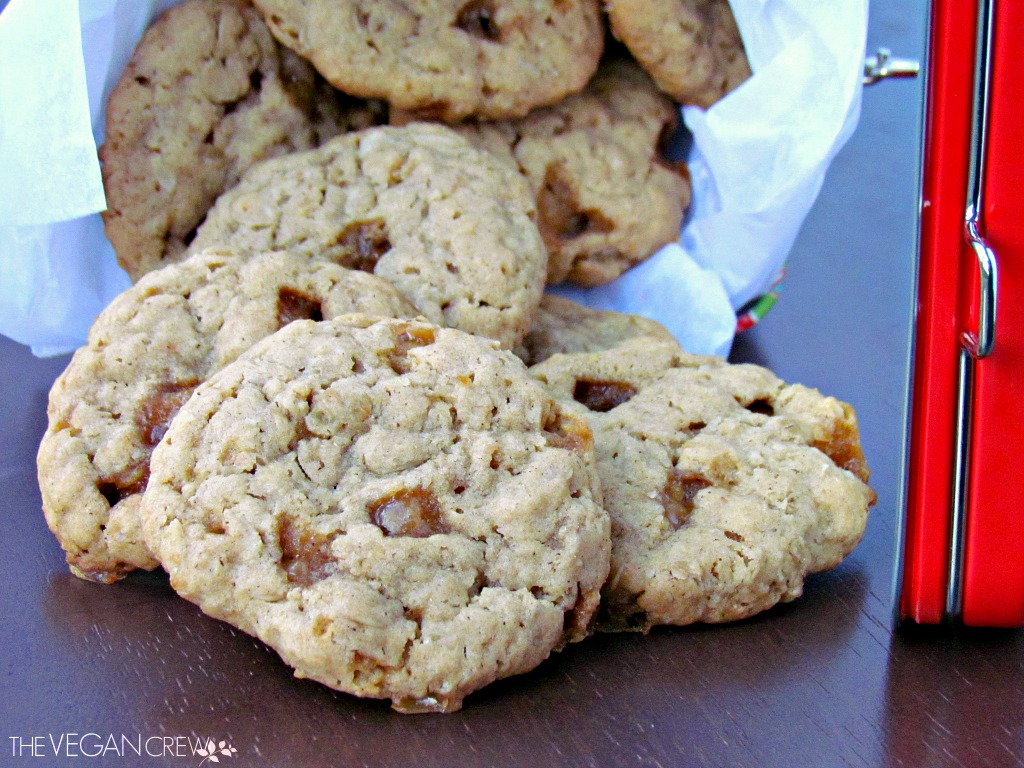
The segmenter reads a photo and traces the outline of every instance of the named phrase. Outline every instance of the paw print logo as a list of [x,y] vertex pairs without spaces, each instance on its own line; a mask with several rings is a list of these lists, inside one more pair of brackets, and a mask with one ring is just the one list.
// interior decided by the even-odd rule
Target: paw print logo
[[205,765],[208,761],[212,763],[219,763],[221,758],[217,756],[233,757],[237,753],[237,749],[225,741],[221,741],[217,743],[211,738],[206,742],[205,746],[201,747],[196,750],[196,754],[203,757],[203,759],[199,766]]

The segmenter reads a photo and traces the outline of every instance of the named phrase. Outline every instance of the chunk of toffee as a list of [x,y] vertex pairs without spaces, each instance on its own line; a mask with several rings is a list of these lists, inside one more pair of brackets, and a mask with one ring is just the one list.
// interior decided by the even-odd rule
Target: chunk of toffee
[[289,582],[302,586],[308,586],[329,576],[333,571],[333,559],[330,552],[330,540],[326,537],[314,534],[302,529],[289,517],[282,517],[278,523],[278,542],[281,554],[279,565],[286,573]]
[[712,485],[710,481],[698,474],[673,470],[668,475],[665,486],[658,496],[663,507],[665,516],[672,528],[677,530],[686,523],[695,506],[695,499],[698,492]]
[[597,210],[582,208],[571,186],[564,178],[564,173],[557,164],[547,166],[543,183],[537,194],[538,226],[545,245],[549,250],[555,250],[564,242],[572,240],[586,233],[609,233],[614,227],[613,222]]
[[849,406],[844,405],[844,418],[837,423],[833,431],[826,439],[814,442],[813,446],[827,455],[838,467],[848,470],[860,478],[866,484],[869,480],[870,474],[860,442],[857,428],[852,410]]
[[150,448],[155,447],[165,435],[171,421],[181,407],[186,402],[200,382],[194,379],[180,382],[165,382],[158,385],[136,414],[135,423],[140,432],[143,444]]
[[320,301],[301,292],[286,286],[279,289],[278,300],[278,323],[280,328],[296,320],[305,319],[313,320],[318,322],[323,320],[322,306]]
[[425,327],[411,327],[402,331],[397,338],[397,344],[396,348],[402,348],[403,354],[412,348],[417,347],[426,346],[434,343],[436,339],[436,334],[433,328]]
[[499,42],[501,38],[501,32],[495,20],[496,14],[495,4],[487,0],[472,0],[459,11],[457,16],[455,26],[469,34],[475,37],[492,42]]
[[583,419],[553,409],[547,415],[542,427],[545,434],[545,438],[548,445],[557,448],[567,449],[574,452],[585,452],[591,449],[593,445],[593,433],[588,423]]
[[391,249],[392,245],[387,234],[385,222],[378,219],[355,222],[350,224],[338,235],[337,242],[343,251],[338,263],[347,268],[372,273],[379,259]]
[[399,374],[408,372],[409,368],[406,358],[409,350],[418,347],[427,346],[434,343],[436,339],[434,328],[412,327],[406,327],[396,338],[395,346],[389,353],[389,363],[392,369]]
[[625,382],[583,379],[579,379],[574,387],[573,398],[594,412],[607,412],[631,399],[638,392],[635,386]]
[[417,538],[425,538],[435,534],[448,533],[450,529],[445,522],[438,502],[430,491],[420,488],[404,489],[375,501],[369,507],[372,522],[380,528],[389,536],[403,536]]

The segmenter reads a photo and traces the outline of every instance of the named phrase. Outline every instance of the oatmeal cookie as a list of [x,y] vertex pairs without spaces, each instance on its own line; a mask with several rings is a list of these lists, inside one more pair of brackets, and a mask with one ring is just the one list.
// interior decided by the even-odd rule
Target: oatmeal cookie
[[260,254],[248,260],[226,251],[209,251],[151,273],[117,299],[95,320],[86,345],[77,352],[50,392],[49,424],[38,453],[38,473],[46,520],[66,552],[71,571],[81,577],[110,584],[134,568],[150,569],[158,565],[141,540],[137,510],[149,475],[149,455],[165,433],[170,419],[196,386],[259,339],[300,318],[324,319],[353,311],[410,317],[417,313],[388,283],[370,275],[284,253]]
[[603,619],[609,628],[647,629],[654,625],[728,621],[743,618],[801,595],[805,575],[836,566],[858,543],[864,531],[869,506],[874,501],[852,407],[801,385],[787,385],[763,367],[727,364],[718,358],[690,356],[674,345],[640,339],[594,354],[556,355],[531,370],[561,404],[591,421],[605,506],[612,519],[612,572],[603,591]]
[[[690,201],[690,182],[686,164],[666,161],[661,146],[679,123],[677,108],[655,88],[649,77],[633,63],[621,60],[606,63],[582,93],[574,95],[551,107],[535,110],[520,120],[496,122],[468,122],[456,128],[478,147],[494,152],[526,176],[537,202],[539,228],[549,255],[547,283],[553,284],[568,280],[586,286],[606,284],[665,245],[678,239],[684,212]],[[391,121],[408,121],[409,114],[392,112]]]
[[246,251],[289,250],[376,274],[392,283],[432,322],[498,340],[506,348],[515,348],[528,329],[543,291],[547,256],[535,223],[533,202],[524,180],[494,156],[475,148],[448,127],[419,123],[403,127],[383,127],[342,135],[318,149],[271,160],[250,168],[237,186],[220,197],[200,229],[192,248],[228,246]]
[[262,639],[302,676],[359,696],[391,699],[394,708],[405,712],[458,710],[464,696],[494,680],[531,669],[563,644],[586,636],[609,565],[608,519],[600,504],[590,430],[583,418],[562,412],[511,353],[498,350],[494,342],[419,321],[380,320],[354,314],[324,323],[297,322],[264,340],[201,386],[179,413],[155,453],[142,511],[146,541],[169,573],[174,589],[208,613]]
[[596,352],[609,349],[629,339],[644,337],[659,341],[673,342],[674,338],[666,328],[656,321],[637,315],[588,308],[568,299],[552,294],[544,294],[534,324],[516,353],[527,365],[535,365],[558,353]]
[[384,115],[381,106],[345,96],[328,85],[309,64],[275,41],[257,11],[245,0],[187,0],[164,13],[144,35],[108,101],[105,139],[100,151],[108,208],[103,214],[106,231],[120,263],[133,279],[180,258],[216,197],[236,183],[243,172],[255,162],[293,151],[312,148],[340,133],[377,124]]
[[684,105],[697,105],[707,109],[750,77],[751,71],[734,15],[727,0],[608,0],[607,7],[612,30],[615,36],[625,44],[662,90]]
[[415,111],[422,117],[453,122],[472,115],[494,119],[522,116],[533,107],[554,103],[566,95],[581,90],[596,69],[605,41],[603,19],[597,0],[384,0],[358,0],[342,4],[316,0],[299,3],[282,0],[255,0],[278,40],[312,62],[328,81],[347,93],[386,100],[398,108]]

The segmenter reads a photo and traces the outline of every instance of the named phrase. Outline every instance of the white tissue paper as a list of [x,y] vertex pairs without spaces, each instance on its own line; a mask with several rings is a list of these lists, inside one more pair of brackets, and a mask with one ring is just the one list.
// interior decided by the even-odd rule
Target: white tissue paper
[[[694,202],[678,244],[671,244],[609,285],[591,289],[560,287],[557,291],[590,306],[646,315],[663,323],[690,352],[727,355],[736,329],[735,310],[769,288],[822,184],[827,166],[855,128],[859,115],[868,8],[865,0],[731,0],[754,76],[710,109],[683,108],[683,120],[694,136],[690,162]],[[0,18],[0,333],[32,347],[36,355],[61,354],[81,345],[96,314],[130,284],[104,235],[98,212],[105,207],[96,149],[103,139],[103,105],[148,23],[174,0],[11,0]]]

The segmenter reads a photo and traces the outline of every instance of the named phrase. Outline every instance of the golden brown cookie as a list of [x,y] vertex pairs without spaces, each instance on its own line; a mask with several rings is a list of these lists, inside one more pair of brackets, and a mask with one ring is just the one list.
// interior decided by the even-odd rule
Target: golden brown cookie
[[222,245],[250,252],[282,249],[336,262],[386,278],[432,322],[498,340],[507,348],[515,348],[528,329],[543,290],[547,256],[535,223],[534,202],[522,177],[492,155],[475,148],[448,127],[415,123],[404,128],[382,127],[340,136],[318,149],[271,160],[250,168],[238,185],[220,197],[197,234],[191,249]]
[[103,311],[91,329],[87,345],[78,350],[50,392],[49,425],[38,453],[38,473],[46,520],[66,552],[72,571],[80,577],[110,583],[136,567],[150,569],[158,565],[140,539],[138,508],[149,474],[149,455],[165,433],[170,420],[195,387],[258,340],[297,318],[322,319],[353,311],[412,317],[416,311],[386,282],[370,275],[286,253],[261,254],[248,259],[226,251],[209,251],[148,274]]
[[100,151],[108,209],[103,215],[106,231],[121,264],[135,281],[148,271],[180,258],[216,197],[237,182],[240,175],[255,162],[297,150],[312,148],[342,132],[380,123],[381,109],[335,91],[305,62],[275,41],[257,11],[245,0],[187,0],[164,13],[144,35],[108,101],[105,142]]
[[734,16],[727,0],[607,0],[606,5],[613,34],[625,44],[662,90],[684,105],[697,105],[707,109],[750,77],[751,72]]
[[516,354],[528,365],[535,365],[559,353],[597,352],[609,349],[631,339],[645,337],[659,341],[673,342],[674,338],[666,328],[656,321],[637,315],[588,308],[570,300],[553,294],[545,294],[538,309],[534,323]]
[[179,593],[210,614],[262,639],[302,676],[359,696],[391,699],[393,707],[404,712],[458,710],[464,696],[494,680],[531,669],[560,646],[586,636],[609,564],[608,519],[600,505],[590,429],[582,418],[561,412],[515,357],[488,340],[421,322],[387,321],[353,315],[322,323],[297,322],[264,340],[201,386],[179,413],[152,458],[153,473],[143,501],[144,535]]
[[564,407],[588,418],[593,429],[604,503],[612,519],[612,570],[603,592],[603,614],[608,628],[648,630],[653,625],[728,621],[743,618],[801,595],[805,575],[834,567],[855,547],[864,532],[869,505],[874,501],[852,407],[800,385],[787,385],[766,369],[751,365],[730,365],[717,358],[691,356],[674,344],[639,339],[604,352],[554,356],[530,371]]
[[[690,179],[685,164],[665,161],[661,144],[678,124],[678,110],[634,63],[622,60],[605,63],[584,91],[549,107],[535,110],[522,119],[498,122],[469,122],[456,127],[477,146],[500,155],[527,178],[537,201],[539,227],[549,254],[548,284],[568,280],[587,286],[605,284],[678,237],[683,214],[690,201]],[[392,112],[391,121],[408,121],[409,114]]]
[[256,0],[276,38],[314,63],[326,79],[345,92],[367,97],[384,99],[400,109],[416,111],[423,118],[453,122],[472,115],[493,119],[522,116],[533,107],[554,103],[566,95],[581,90],[596,69],[603,47],[604,24],[597,0],[386,0],[358,0],[342,3],[314,0],[299,3],[286,0]]

